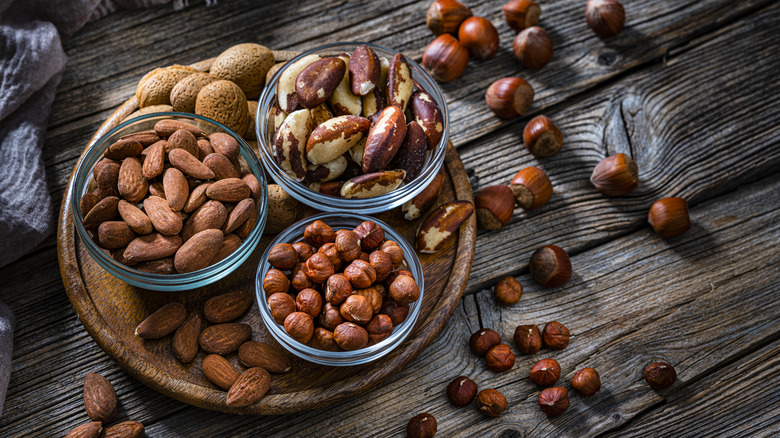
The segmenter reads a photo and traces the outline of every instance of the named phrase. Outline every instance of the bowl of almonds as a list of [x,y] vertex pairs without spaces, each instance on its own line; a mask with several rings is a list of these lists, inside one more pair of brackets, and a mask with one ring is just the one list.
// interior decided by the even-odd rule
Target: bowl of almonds
[[347,211],[366,214],[385,211],[401,205],[422,191],[435,177],[443,162],[448,142],[448,114],[445,100],[436,82],[414,61],[395,51],[367,43],[339,43],[320,47],[303,53],[289,61],[274,74],[260,97],[255,124],[259,151],[266,171],[287,192],[300,201],[319,210],[332,212]]
[[205,117],[183,113],[155,113],[134,118],[119,125],[90,147],[77,166],[72,199],[76,231],[91,257],[110,274],[132,285],[152,290],[186,290],[212,283],[226,276],[245,261],[259,242],[266,222],[268,198],[267,183],[258,158],[242,138],[223,125]]

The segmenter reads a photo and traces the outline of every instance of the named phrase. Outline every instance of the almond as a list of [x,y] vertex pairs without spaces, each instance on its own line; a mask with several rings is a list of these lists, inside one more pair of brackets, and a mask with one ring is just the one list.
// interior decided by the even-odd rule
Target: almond
[[250,193],[249,187],[242,179],[236,178],[227,178],[215,182],[207,187],[206,194],[209,198],[220,201],[227,202],[237,202],[249,197]]
[[145,430],[142,423],[135,421],[125,421],[105,428],[101,438],[141,438],[144,436]]
[[226,156],[219,153],[211,153],[203,159],[203,163],[214,173],[217,180],[228,178],[238,178],[239,176],[232,163]]
[[176,252],[174,258],[174,266],[179,273],[184,273],[193,272],[207,267],[215,257],[221,246],[223,238],[223,234],[221,230],[215,229],[206,229],[195,234],[183,244]]
[[166,152],[170,153],[171,150],[176,149],[181,149],[191,154],[193,157],[198,158],[199,154],[199,150],[196,137],[193,133],[186,129],[179,129],[170,135],[167,140],[166,148]]
[[122,160],[126,158],[139,155],[143,150],[143,145],[139,142],[132,139],[120,139],[108,147],[108,148],[104,153],[104,157],[115,160]]
[[[328,102],[333,110],[334,114],[338,116],[345,115],[360,115],[362,111],[362,106],[361,97],[353,94],[350,89],[349,74],[347,70],[331,96],[329,97]],[[338,57],[348,66],[350,59],[350,54],[343,54]]]
[[275,234],[282,231],[295,222],[298,211],[298,201],[287,193],[278,184],[268,184],[268,214],[266,226],[264,229],[264,234]]
[[443,135],[444,123],[442,114],[438,105],[429,93],[418,91],[411,96],[411,110],[416,122],[424,129],[428,143],[428,148],[432,150],[439,144]]
[[252,330],[249,325],[241,323],[224,323],[211,326],[202,331],[199,338],[200,347],[206,352],[224,355],[234,352],[245,342],[251,337]]
[[197,186],[191,192],[183,209],[182,210],[187,213],[190,213],[200,207],[208,198],[206,195],[206,190],[209,185],[213,183],[209,182],[206,182]]
[[111,422],[116,416],[118,412],[118,401],[113,386],[105,377],[91,372],[86,374],[84,382],[84,401],[85,409],[89,417],[94,421],[105,423]]
[[223,240],[222,245],[211,263],[214,264],[224,259],[238,249],[242,243],[242,240],[235,234],[227,234]]
[[157,134],[164,138],[168,138],[175,132],[182,129],[186,130],[193,134],[196,137],[204,135],[203,131],[190,123],[178,120],[170,119],[164,119],[156,122],[154,129]]
[[196,101],[195,114],[210,118],[224,125],[231,130],[238,133],[243,133],[246,131],[249,119],[247,100],[246,96],[239,86],[231,81],[219,80],[206,85],[199,91]]
[[205,157],[214,152],[213,147],[208,139],[198,139],[197,144],[199,149],[199,153],[198,158],[202,161]]
[[96,194],[90,193],[85,193],[80,200],[80,204],[79,209],[82,217],[92,209],[100,200]]
[[177,302],[172,302],[161,307],[144,319],[136,328],[134,332],[135,336],[145,339],[157,339],[168,335],[172,333],[183,323],[187,316],[186,310],[182,304]]
[[118,249],[127,246],[136,236],[127,224],[123,221],[104,221],[98,228],[98,239],[102,247],[108,249]]
[[303,107],[308,108],[314,108],[326,102],[333,93],[346,72],[346,64],[340,58],[334,57],[327,57],[315,61],[306,66],[297,76],[295,84],[295,88],[298,100]]
[[165,165],[165,152],[167,148],[167,141],[161,140],[148,147],[144,152],[146,157],[143,162],[143,174],[145,178],[150,179],[154,178],[162,173]]
[[302,108],[296,92],[296,79],[301,71],[310,64],[323,58],[319,55],[312,54],[303,57],[299,59],[285,68],[280,75],[277,84],[277,102],[280,109],[287,113],[291,113]]
[[185,77],[198,71],[188,66],[174,65],[168,67],[158,68],[148,73],[139,81],[136,91],[136,97],[140,108],[161,104],[170,104],[170,94],[175,84]]
[[394,157],[403,142],[406,135],[406,125],[404,113],[397,107],[391,106],[384,109],[380,114],[379,118],[369,132],[367,139],[362,162],[362,168],[365,173],[377,172],[387,166]]
[[206,301],[204,308],[204,315],[207,320],[213,323],[217,324],[229,322],[238,318],[244,314],[252,304],[253,300],[251,295],[244,291],[235,291],[213,297]]
[[146,195],[148,191],[148,183],[143,174],[142,165],[138,158],[132,157],[123,159],[118,176],[118,190],[120,195],[130,202],[136,203],[141,201]]
[[323,164],[334,160],[346,152],[357,143],[369,132],[370,124],[369,120],[359,116],[348,115],[333,118],[316,127],[311,133],[306,143],[306,156],[309,162],[316,164]]
[[248,220],[252,213],[256,208],[254,200],[250,198],[247,198],[240,201],[231,212],[226,221],[222,229],[225,234],[231,233]]
[[143,201],[144,209],[155,229],[163,235],[170,236],[178,234],[182,228],[182,220],[179,216],[175,215],[166,199],[155,196],[150,196]]
[[217,386],[224,390],[229,390],[233,384],[238,379],[239,374],[225,358],[217,354],[210,354],[203,359],[202,368],[205,377]]
[[195,104],[198,92],[206,85],[220,79],[207,73],[195,73],[182,79],[172,88],[170,96],[171,105],[175,111],[189,113],[195,113]]
[[136,262],[140,262],[159,259],[171,256],[176,253],[177,249],[182,245],[182,239],[179,235],[167,236],[157,233],[137,237],[129,243],[123,255],[126,260],[131,263]]
[[195,234],[208,229],[221,229],[227,218],[227,211],[223,204],[218,201],[213,200],[209,200],[198,208],[187,221],[183,228],[181,236],[184,241],[188,240]]
[[211,179],[215,177],[214,172],[194,156],[180,148],[176,148],[171,150],[168,154],[169,160],[173,166],[185,174],[198,179]]
[[255,367],[248,369],[241,374],[228,391],[226,402],[227,406],[240,407],[247,406],[257,401],[265,395],[270,388],[270,376],[267,371],[259,367]]
[[353,52],[351,56],[348,69],[350,76],[350,88],[353,94],[357,95],[364,96],[370,92],[376,87],[380,80],[381,72],[380,60],[370,47],[366,45],[359,45]]
[[398,53],[391,60],[389,66],[387,88],[387,105],[396,106],[400,108],[402,112],[406,110],[406,107],[410,99],[414,87],[411,73],[411,69],[404,55]]
[[219,153],[227,157],[232,163],[236,163],[240,154],[240,147],[238,141],[233,137],[228,134],[221,132],[215,132],[208,135],[210,141],[215,153]]
[[246,367],[260,367],[271,373],[288,373],[291,369],[291,363],[287,357],[278,349],[264,343],[256,341],[248,341],[241,345],[238,353],[239,359]]
[[378,172],[365,174],[351,179],[345,182],[341,189],[341,196],[345,198],[364,198],[378,196],[392,191],[399,187],[406,176],[406,172],[402,170],[392,170],[390,171]]
[[91,422],[89,423],[83,424],[75,428],[68,433],[64,438],[97,438],[100,436],[102,429],[102,422]]
[[249,98],[256,99],[262,91],[267,72],[274,64],[275,60],[272,51],[266,47],[259,44],[249,43],[244,43],[230,47],[215,58],[211,65],[210,73],[223,79],[229,80],[237,84]]
[[250,195],[253,200],[257,203],[259,201],[262,191],[260,184],[255,175],[248,173],[241,178],[247,185],[250,189]]
[[110,196],[119,196],[118,186],[118,182],[120,170],[120,164],[111,160],[104,160],[95,165],[93,172],[97,185],[99,198],[103,199]]
[[200,316],[196,315],[191,315],[175,331],[172,341],[172,348],[175,356],[181,363],[189,363],[194,359],[198,352],[198,338],[201,330],[202,322]]
[[134,265],[134,268],[140,271],[155,274],[165,274],[167,275],[176,273],[172,256],[160,259],[147,261],[138,263],[139,264]]
[[442,167],[429,185],[413,198],[402,205],[402,211],[406,220],[411,221],[418,219],[429,209],[433,206],[442,188],[444,179],[444,172]]
[[143,147],[147,147],[161,140],[161,138],[156,132],[152,131],[148,131],[144,132],[139,132],[126,135],[120,138],[119,140],[123,140],[134,141],[139,142]]
[[407,133],[404,141],[390,164],[391,168],[406,170],[406,177],[404,182],[410,182],[418,176],[424,167],[428,151],[427,144],[427,140],[424,132],[417,122],[413,121],[407,125]]
[[187,180],[183,173],[179,170],[175,168],[168,168],[165,172],[163,178],[163,188],[165,193],[165,197],[172,211],[176,212],[177,211],[182,210],[187,201],[189,194],[189,188]]
[[418,252],[423,253],[434,253],[440,249],[447,240],[453,236],[458,230],[461,224],[471,216],[474,211],[474,205],[468,201],[454,201],[441,206],[430,214],[421,224],[417,232],[416,241],[416,247]]
[[118,208],[119,198],[115,196],[110,196],[100,200],[84,217],[83,222],[84,227],[89,230],[95,230],[103,222],[116,219],[118,216]]
[[281,124],[273,139],[274,154],[277,162],[284,172],[288,174],[291,178],[301,181],[305,177],[306,167],[305,158],[306,146],[308,139],[314,128],[310,110],[306,109],[302,109],[290,113]]
[[234,232],[235,235],[244,240],[248,238],[251,233],[254,229],[257,223],[257,210],[252,208],[251,214],[247,220],[243,224],[239,225]]

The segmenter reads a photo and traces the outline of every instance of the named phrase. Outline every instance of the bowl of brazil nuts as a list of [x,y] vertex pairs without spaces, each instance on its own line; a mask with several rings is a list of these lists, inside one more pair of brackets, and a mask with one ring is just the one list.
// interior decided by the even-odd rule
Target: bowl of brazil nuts
[[90,256],[110,274],[132,285],[153,290],[186,290],[212,283],[226,276],[245,261],[259,242],[266,222],[268,197],[266,180],[259,160],[242,138],[223,125],[205,117],[182,113],[154,113],[125,121],[93,144],[79,161],[73,181],[72,205],[76,231]]
[[448,115],[446,103],[439,86],[418,64],[395,51],[367,43],[338,43],[315,48],[292,59],[275,73],[260,97],[256,118],[258,147],[264,166],[272,178],[296,199],[319,210],[332,212],[347,211],[366,214],[386,211],[409,201],[431,183],[443,163],[448,142]]
[[424,291],[422,266],[414,250],[398,232],[379,220],[358,214],[344,213],[325,213],[306,218],[291,226],[269,244],[259,264],[256,279],[256,297],[263,322],[277,342],[296,356],[315,363],[332,366],[348,366],[366,363],[386,355],[403,342],[413,329],[420,312]]

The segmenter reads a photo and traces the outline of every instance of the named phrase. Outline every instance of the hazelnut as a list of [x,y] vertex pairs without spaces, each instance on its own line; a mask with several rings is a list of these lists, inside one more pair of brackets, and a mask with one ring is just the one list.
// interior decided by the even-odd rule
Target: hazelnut
[[345,268],[344,275],[350,282],[355,289],[362,289],[367,288],[373,284],[376,280],[376,272],[370,263],[360,260],[354,260],[350,265]]
[[306,242],[318,248],[327,243],[331,243],[335,241],[335,231],[327,224],[320,220],[315,220],[304,229],[304,238]]
[[309,288],[314,286],[314,284],[305,273],[304,267],[304,263],[299,263],[294,269],[293,267],[291,284],[294,290],[299,291],[304,289]]
[[538,404],[541,410],[548,416],[557,416],[562,414],[568,409],[569,405],[568,393],[566,389],[561,387],[545,388],[540,393],[538,399]]
[[404,259],[404,251],[396,242],[388,240],[382,243],[378,248],[380,250],[389,254],[391,257],[392,262],[394,267],[398,267],[403,263]]
[[399,275],[389,286],[388,291],[391,298],[399,304],[406,305],[417,300],[421,294],[418,286],[412,277],[404,275]]
[[620,196],[625,195],[633,191],[638,186],[638,167],[634,160],[626,154],[620,153],[604,159],[595,167],[590,178],[591,183],[603,194],[611,196]]
[[401,269],[401,270],[392,271],[389,275],[385,281],[386,288],[387,287],[389,287],[396,278],[402,275],[408,276],[413,278],[412,274],[409,271]]
[[358,255],[358,259],[368,262],[370,262],[369,254],[368,254],[365,252],[361,251],[359,257]]
[[506,77],[493,82],[488,88],[485,97],[487,105],[496,115],[503,118],[512,119],[517,118],[525,114],[532,105],[535,95],[533,88],[525,80],[515,77]]
[[369,322],[373,315],[373,310],[371,305],[366,297],[359,295],[350,295],[340,307],[340,312],[343,318],[347,320],[358,324],[363,325]]
[[368,257],[368,261],[375,270],[376,274],[376,281],[383,281],[388,278],[393,269],[392,257],[388,253],[378,250],[372,252]]
[[298,262],[302,263],[309,259],[315,252],[315,250],[312,246],[305,242],[297,242],[292,244],[292,246],[295,250],[298,256]]
[[515,355],[511,352],[510,347],[506,344],[498,344],[486,352],[485,356],[487,367],[494,372],[502,372],[510,370],[514,366],[516,359]]
[[422,62],[424,67],[428,70],[432,77],[441,82],[448,82],[457,78],[462,74],[466,67],[468,62],[468,50],[459,43],[452,35],[446,34],[442,34],[427,46],[423,54]]
[[467,18],[472,16],[472,12],[469,8],[457,1],[453,0],[436,0],[430,6],[426,15],[426,24],[433,33],[438,36],[445,33],[456,33],[462,22]]
[[546,65],[552,58],[554,49],[552,41],[547,32],[542,28],[538,26],[533,26],[525,29],[518,33],[513,42],[513,51],[515,56],[526,69],[537,69]]
[[507,406],[507,400],[502,394],[495,389],[486,389],[479,392],[476,399],[476,406],[479,411],[491,417],[496,417],[501,415]]
[[354,291],[354,295],[358,295],[366,298],[371,306],[372,310],[372,314],[375,315],[379,313],[382,307],[383,302],[383,298],[379,288],[384,289],[381,285],[374,285],[368,288],[356,290]]
[[269,252],[268,259],[269,262],[273,267],[283,271],[290,270],[298,263],[298,254],[293,247],[293,246],[287,243],[279,243],[274,245]]
[[369,337],[370,342],[373,344],[378,343],[389,337],[392,333],[394,326],[389,316],[384,314],[378,314],[372,318],[366,327]]
[[385,234],[383,229],[379,225],[372,221],[364,221],[355,228],[354,231],[359,237],[362,250],[368,252],[372,251],[381,245],[384,240]]
[[386,299],[380,312],[389,316],[394,326],[398,326],[405,321],[408,315],[409,311],[409,305],[400,305],[391,299]]
[[514,277],[510,276],[502,279],[498,282],[494,289],[494,295],[499,303],[506,306],[512,305],[518,302],[523,293],[523,288],[519,281]]
[[546,204],[550,200],[553,193],[553,188],[549,178],[545,172],[537,167],[532,166],[520,170],[514,177],[509,185],[514,195],[516,203],[525,210],[532,210],[540,207]]
[[322,313],[320,315],[318,320],[320,325],[324,328],[331,331],[335,329],[338,325],[344,322],[344,320],[340,313],[339,308],[335,306],[328,302],[326,302],[323,307]]
[[609,38],[618,35],[621,31],[624,25],[625,19],[625,13],[623,5],[616,0],[589,0],[586,5],[585,15],[588,26],[601,38]]
[[686,201],[682,198],[676,197],[668,197],[656,201],[651,207],[648,214],[648,222],[658,235],[664,238],[670,238],[678,236],[684,233],[690,228],[691,224]]
[[580,370],[575,373],[572,380],[572,384],[573,388],[579,395],[587,397],[596,394],[600,389],[601,385],[600,378],[595,369],[588,367]]
[[334,266],[325,254],[317,252],[305,262],[303,269],[307,277],[316,283],[324,283],[328,278],[334,274]]
[[495,55],[499,46],[499,36],[495,27],[487,18],[472,16],[463,21],[458,30],[458,40],[468,51],[471,56],[478,59],[487,59]]
[[341,305],[353,292],[353,287],[349,280],[342,274],[335,274],[329,277],[325,285],[325,298],[327,302],[335,306]]
[[277,269],[270,269],[264,278],[263,283],[263,288],[266,293],[266,298],[276,293],[287,293],[290,286],[290,282],[287,276],[281,271]]
[[460,376],[451,381],[448,385],[446,391],[447,396],[451,403],[457,407],[465,407],[473,400],[477,393],[478,389],[477,384],[472,380],[465,376]]
[[422,413],[410,419],[407,425],[407,435],[411,438],[431,438],[436,434],[437,428],[437,424],[435,418],[430,414],[426,413]]
[[501,343],[501,339],[499,334],[493,330],[488,328],[483,328],[472,334],[469,340],[469,346],[473,353],[479,356],[483,356],[493,347]]
[[511,219],[514,210],[515,200],[512,190],[507,185],[495,185],[482,188],[475,196],[474,201],[478,224],[480,228],[488,230],[497,230],[502,228],[508,224]]
[[550,157],[556,154],[561,149],[563,142],[563,138],[561,130],[546,116],[540,115],[532,119],[525,127],[523,133],[523,137],[524,143],[528,151],[534,156],[538,158]]
[[672,365],[665,362],[655,362],[657,363],[652,363],[646,366],[644,370],[644,378],[653,390],[662,390],[672,385],[676,380],[676,372]]
[[312,338],[310,342],[312,347],[317,349],[329,351],[339,351],[340,349],[336,343],[332,332],[324,328],[319,327],[314,330]]
[[502,8],[505,20],[510,27],[518,32],[526,28],[537,25],[541,13],[541,9],[536,2],[528,0],[512,0],[505,4]]
[[284,319],[284,327],[286,332],[295,340],[304,344],[308,343],[313,335],[314,327],[312,318],[309,314],[302,312],[292,312]]
[[533,278],[542,286],[548,288],[556,287],[565,283],[571,278],[572,272],[572,266],[569,257],[565,251],[556,245],[548,245],[536,250],[532,255],[529,265],[530,272]]
[[351,322],[344,322],[336,327],[333,333],[334,340],[341,348],[347,351],[357,350],[366,346],[369,339],[367,331],[363,328]]
[[542,343],[541,335],[540,331],[536,325],[521,325],[516,328],[513,337],[519,352],[527,355],[536,353],[540,350]]
[[535,384],[539,386],[549,386],[555,383],[560,376],[561,370],[560,365],[553,359],[542,359],[535,363],[532,368],[529,375],[530,380]]
[[316,318],[320,314],[322,307],[322,298],[319,292],[311,288],[307,288],[300,291],[296,296],[295,303],[297,311],[309,314],[312,318]]
[[354,231],[341,229],[337,231],[334,245],[340,259],[347,263],[351,262],[359,257],[361,250],[361,246],[359,237]]
[[553,321],[546,324],[542,332],[542,335],[545,346],[553,350],[562,350],[569,344],[570,332],[564,325],[556,321]]
[[339,254],[337,249],[335,243],[327,243],[322,245],[317,252],[326,255],[334,267],[334,271],[340,271],[343,265],[343,261]]
[[294,299],[287,293],[276,293],[268,297],[268,304],[269,310],[273,318],[277,323],[282,324],[288,315],[296,311],[296,304]]

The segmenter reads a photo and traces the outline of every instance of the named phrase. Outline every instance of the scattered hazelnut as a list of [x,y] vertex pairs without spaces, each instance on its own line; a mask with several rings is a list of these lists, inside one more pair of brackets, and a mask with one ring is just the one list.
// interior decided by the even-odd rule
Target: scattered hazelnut
[[304,263],[299,263],[294,269],[293,267],[291,284],[294,290],[299,291],[308,288],[313,287],[314,284],[305,273],[304,267]]
[[337,249],[335,243],[327,243],[322,245],[317,252],[326,255],[334,267],[334,271],[340,271],[343,265],[343,261],[339,254]]
[[343,318],[352,322],[363,325],[369,322],[373,315],[373,310],[371,305],[366,297],[359,295],[350,295],[340,307],[340,312]]
[[305,242],[297,242],[292,244],[292,246],[295,250],[298,256],[298,262],[301,263],[305,262],[309,258],[314,254],[315,250],[312,246]]
[[480,228],[488,230],[497,230],[502,228],[508,224],[511,219],[514,209],[515,199],[512,191],[507,185],[495,185],[482,188],[475,196],[474,201],[478,224]]
[[426,413],[422,413],[410,419],[407,425],[407,435],[411,438],[431,438],[436,434],[437,428],[437,424],[435,418],[430,414]]
[[573,377],[572,382],[573,389],[580,395],[585,397],[595,395],[600,389],[601,385],[600,378],[595,369],[588,367],[589,368],[584,368],[576,372]]
[[362,260],[354,260],[350,265],[345,268],[344,275],[350,282],[355,289],[362,289],[370,287],[376,280],[376,272],[370,264]]
[[616,0],[588,0],[585,13],[587,24],[599,37],[608,38],[618,35],[621,31],[624,25],[625,19],[625,13],[623,5]]
[[302,312],[293,312],[286,317],[284,321],[284,327],[286,332],[295,340],[301,343],[305,344],[309,342],[313,335],[314,327],[312,318],[309,314]]
[[510,119],[517,118],[525,114],[532,104],[535,96],[534,90],[525,80],[515,77],[506,77],[493,82],[488,88],[485,97],[488,107],[499,117]]
[[369,341],[373,344],[378,343],[389,337],[392,333],[394,326],[389,316],[384,314],[377,314],[369,322],[366,327],[369,337]]
[[499,344],[489,349],[485,356],[487,367],[494,372],[502,372],[510,370],[514,366],[516,359],[515,355],[511,351],[510,347],[506,344]]
[[513,336],[518,350],[522,354],[528,355],[537,353],[540,349],[542,344],[541,334],[540,331],[536,325],[521,325],[516,328]]
[[532,166],[520,170],[514,177],[510,184],[510,188],[515,196],[515,200],[520,207],[527,210],[532,210],[540,207],[546,204],[552,196],[553,192],[553,188],[549,178],[545,172],[538,167]]
[[533,118],[525,127],[523,134],[524,143],[528,151],[534,156],[538,158],[550,157],[556,154],[562,148],[563,142],[562,132],[547,116],[541,115]]
[[263,288],[266,293],[266,298],[276,293],[287,293],[290,286],[290,282],[286,275],[281,271],[277,269],[270,269],[264,278],[263,283]]
[[354,231],[341,229],[337,231],[334,244],[336,250],[341,260],[348,263],[358,258],[361,251],[361,246],[360,239]]
[[388,240],[381,244],[378,249],[389,254],[391,257],[392,262],[394,267],[398,267],[403,263],[404,259],[404,251],[396,242]]
[[368,252],[372,251],[381,245],[384,240],[385,236],[384,230],[379,225],[372,221],[364,221],[355,228],[354,231],[359,237],[362,250]]
[[295,301],[297,311],[309,314],[312,318],[316,318],[320,313],[323,305],[321,296],[319,292],[311,288],[307,288],[300,291],[297,295]]
[[460,376],[451,381],[448,385],[446,391],[447,396],[451,403],[457,407],[465,407],[473,400],[477,393],[478,389],[477,384],[472,380],[465,376]]
[[505,4],[502,8],[505,20],[510,27],[518,32],[528,27],[535,26],[538,22],[541,13],[541,9],[536,2],[528,0],[512,0]]
[[448,82],[457,78],[462,74],[466,67],[468,62],[468,50],[459,43],[452,35],[446,34],[442,34],[427,46],[423,54],[422,62],[424,67],[428,70],[432,77],[441,82]]
[[391,299],[385,299],[381,311],[381,313],[389,316],[394,326],[398,326],[405,321],[408,315],[409,311],[409,305],[400,305]]
[[377,250],[372,252],[368,257],[369,262],[376,272],[376,281],[383,281],[388,278],[393,269],[392,257],[386,252]]
[[507,406],[507,401],[505,397],[495,389],[486,389],[479,392],[476,399],[476,405],[479,411],[491,417],[496,417],[501,415]]
[[283,324],[286,317],[290,314],[296,311],[296,304],[294,299],[287,293],[273,293],[268,299],[269,310],[274,320],[279,324]]
[[656,201],[651,207],[648,214],[648,221],[657,234],[663,238],[670,238],[678,236],[686,232],[691,226],[687,203],[683,198],[675,197],[668,197]]
[[487,59],[495,55],[499,46],[499,36],[495,27],[487,18],[472,16],[463,21],[458,30],[458,40],[468,51],[471,56],[478,59]]
[[363,328],[351,322],[344,322],[336,327],[333,334],[335,342],[343,349],[349,351],[361,349],[368,344],[369,337],[367,331]]
[[393,300],[399,304],[406,305],[418,299],[420,295],[420,290],[413,277],[403,275],[399,275],[392,283],[389,287],[388,291]]
[[342,274],[334,274],[327,279],[325,286],[325,298],[327,302],[335,306],[341,305],[353,292],[353,287],[349,280]]
[[326,243],[331,243],[335,241],[335,231],[327,224],[320,220],[315,220],[304,229],[304,238],[306,242],[318,248]]
[[560,365],[553,359],[542,359],[535,363],[532,368],[529,375],[530,380],[535,384],[539,386],[549,386],[555,383],[560,376],[561,370]]
[[358,295],[366,298],[371,306],[372,310],[372,314],[375,315],[379,313],[382,307],[383,298],[380,290],[384,290],[383,286],[376,284],[368,288],[364,289],[355,290],[353,295]]
[[317,327],[314,331],[311,341],[311,346],[318,349],[328,351],[339,351],[340,349],[336,343],[333,336],[333,332],[321,327]]
[[556,245],[548,245],[536,250],[532,255],[529,265],[530,272],[533,278],[542,286],[548,288],[556,287],[565,283],[571,278],[572,272],[572,266],[569,257],[565,251]]
[[606,195],[613,196],[620,196],[625,195],[633,191],[638,186],[638,168],[634,160],[626,154],[618,153],[603,160],[594,168],[590,180],[597,190]]
[[562,350],[569,344],[570,332],[564,325],[556,321],[553,321],[546,324],[542,333],[544,345],[553,350]]
[[541,410],[548,416],[557,416],[562,414],[568,409],[569,405],[568,393],[566,389],[561,387],[545,388],[539,393],[538,404]]
[[433,33],[438,36],[445,33],[456,33],[462,22],[467,18],[472,16],[472,11],[460,2],[453,0],[436,0],[430,6],[426,15],[426,24]]
[[657,363],[652,363],[646,366],[644,370],[644,380],[655,390],[662,390],[672,385],[676,380],[676,372],[672,365],[665,362],[655,362]]
[[330,331],[332,331],[340,324],[344,322],[343,316],[341,316],[339,308],[335,306],[328,302],[326,302],[323,307],[323,309],[318,319],[320,326]]
[[499,303],[506,306],[512,305],[518,302],[523,293],[523,288],[519,281],[514,277],[510,276],[502,279],[498,282],[494,289],[494,295]]
[[307,277],[316,283],[323,283],[331,276],[335,274],[334,265],[325,254],[317,252],[305,262],[303,269]]
[[268,259],[269,263],[275,268],[284,271],[293,269],[298,262],[298,254],[293,247],[293,246],[287,243],[279,243],[274,245],[269,252]]
[[499,334],[493,330],[488,328],[483,328],[472,334],[469,340],[469,346],[473,353],[479,356],[484,356],[493,347],[501,343],[501,339]]
[[554,49],[552,41],[547,32],[542,28],[538,26],[533,26],[525,29],[518,33],[513,42],[513,51],[515,56],[526,69],[537,69],[546,65],[552,58]]

